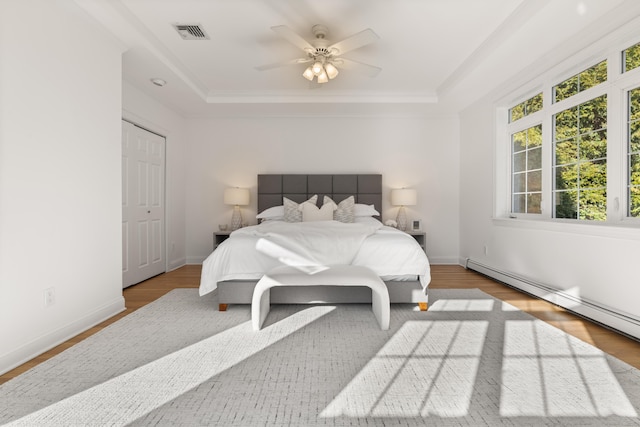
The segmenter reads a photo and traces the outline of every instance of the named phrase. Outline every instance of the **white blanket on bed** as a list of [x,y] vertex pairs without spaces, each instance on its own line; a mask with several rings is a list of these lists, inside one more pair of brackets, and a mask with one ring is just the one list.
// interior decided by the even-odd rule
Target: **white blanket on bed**
[[[381,277],[407,275],[419,276],[424,289],[428,285],[430,278],[429,263],[424,251],[411,236],[398,230],[386,227],[381,224],[362,224],[358,223],[346,224],[335,221],[288,223],[277,221],[269,221],[256,226],[245,227],[235,231],[204,261],[200,286],[200,296],[215,290],[218,282],[228,280],[258,280],[268,271],[283,264],[301,266],[359,265],[368,267]],[[318,270],[310,269],[310,273]]]
[[257,249],[266,255],[276,259],[284,264],[297,267],[318,267],[336,265],[347,265],[351,264],[364,240],[382,226],[367,224],[347,224],[335,221],[326,221],[289,223],[279,222],[267,222],[258,226],[252,226],[237,230],[234,235],[246,235],[258,237]]

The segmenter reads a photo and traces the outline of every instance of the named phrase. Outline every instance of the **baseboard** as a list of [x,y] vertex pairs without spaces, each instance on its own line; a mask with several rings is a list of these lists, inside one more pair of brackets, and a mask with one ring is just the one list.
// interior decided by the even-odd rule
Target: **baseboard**
[[499,270],[468,258],[465,263],[464,267],[482,274],[513,287],[564,308],[569,311],[589,319],[637,340],[640,340],[640,318],[635,316],[577,296],[569,294],[554,288],[517,275],[513,273]]
[[204,261],[207,258],[205,257],[199,257],[195,256],[197,257],[187,257],[186,260],[186,264],[189,265],[201,265]]
[[0,375],[5,373],[29,361],[43,353],[72,338],[98,324],[125,310],[125,298],[121,296],[77,320],[44,335],[18,348],[0,356]]
[[177,260],[174,260],[169,263],[167,267],[167,272],[173,271],[185,265],[186,265],[186,257],[185,259],[184,257]]
[[454,257],[434,257],[430,256],[428,257],[430,265],[459,265],[459,261],[458,258]]

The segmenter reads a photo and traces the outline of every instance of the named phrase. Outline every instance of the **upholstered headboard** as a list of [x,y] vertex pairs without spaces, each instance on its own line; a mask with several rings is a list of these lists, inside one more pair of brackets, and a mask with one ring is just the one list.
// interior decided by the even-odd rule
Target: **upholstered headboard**
[[270,207],[282,205],[282,198],[285,197],[298,203],[305,201],[314,195],[318,194],[318,206],[322,206],[324,195],[329,196],[337,203],[352,195],[355,197],[356,203],[373,204],[378,212],[382,212],[382,174],[342,174],[338,175],[322,174],[307,175],[301,174],[260,174],[258,178],[258,213]]

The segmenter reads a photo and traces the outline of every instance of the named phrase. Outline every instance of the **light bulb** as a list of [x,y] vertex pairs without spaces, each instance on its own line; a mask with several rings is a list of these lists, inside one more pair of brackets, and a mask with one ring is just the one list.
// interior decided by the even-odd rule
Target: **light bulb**
[[317,61],[313,64],[312,70],[315,75],[318,76],[323,72],[324,72],[323,66],[322,66],[321,62]]
[[329,62],[325,65],[325,69],[329,79],[331,79],[335,78],[338,74],[338,69],[330,62]]
[[325,83],[329,81],[327,74],[323,69],[321,73],[317,77],[317,82],[320,83]]
[[314,77],[314,73],[311,67],[308,67],[304,72],[302,75],[307,79],[307,80],[312,81]]

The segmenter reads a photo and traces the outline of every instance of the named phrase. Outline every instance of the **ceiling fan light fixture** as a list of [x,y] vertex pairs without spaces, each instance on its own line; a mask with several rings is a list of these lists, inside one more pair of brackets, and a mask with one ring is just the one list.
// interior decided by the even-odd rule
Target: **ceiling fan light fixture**
[[324,25],[313,25],[312,30],[315,38],[312,42],[308,40],[284,25],[270,27],[276,33],[300,49],[305,53],[304,57],[255,67],[259,71],[263,71],[278,67],[301,64],[307,64],[302,76],[311,82],[317,77],[317,83],[323,84],[336,77],[339,73],[338,67],[346,66],[349,70],[355,69],[373,78],[381,71],[381,68],[338,56],[373,42],[380,38],[372,29],[368,28],[350,36],[336,43],[331,43],[326,37],[328,30]]
[[307,80],[312,81],[315,75],[311,67],[307,67],[303,74],[302,74]]
[[327,83],[329,80],[327,73],[323,70],[317,77],[317,82],[320,83]]
[[337,76],[339,72],[337,68],[330,62],[329,62],[325,64],[325,70],[327,75],[329,79],[333,79]]
[[312,69],[313,73],[317,76],[318,76],[322,73],[324,73],[324,69],[322,63],[319,61],[317,61],[313,64]]

